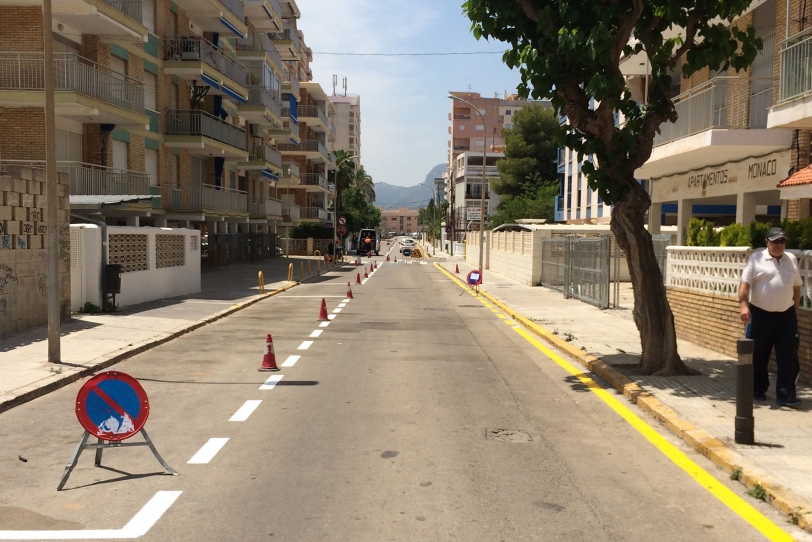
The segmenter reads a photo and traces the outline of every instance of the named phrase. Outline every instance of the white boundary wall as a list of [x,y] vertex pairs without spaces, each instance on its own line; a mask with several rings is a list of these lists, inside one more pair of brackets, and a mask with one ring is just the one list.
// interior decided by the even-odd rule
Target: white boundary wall
[[[107,227],[108,239],[114,235],[135,235],[146,236],[146,244],[140,246],[137,253],[132,254],[134,260],[143,259],[142,269],[122,272],[121,293],[116,295],[116,304],[120,306],[132,305],[165,298],[191,294],[201,292],[200,235],[199,230],[164,228],[130,227],[111,227]],[[78,311],[86,301],[101,306],[100,292],[101,288],[101,229],[96,225],[71,224],[72,249],[71,254],[71,310]],[[156,253],[156,239],[158,235],[183,236],[183,265],[174,265],[159,268]],[[110,245],[108,242],[108,261],[116,257],[110,254]]]

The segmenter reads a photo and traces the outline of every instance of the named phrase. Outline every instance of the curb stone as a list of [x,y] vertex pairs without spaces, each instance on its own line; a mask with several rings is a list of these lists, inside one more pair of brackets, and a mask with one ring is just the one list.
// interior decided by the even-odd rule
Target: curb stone
[[[78,368],[44,385],[34,383],[24,387],[25,391],[0,402],[0,413],[40,397],[124,360],[151,349],[232,314],[268,298],[286,291],[300,284],[294,281],[293,283],[279,289],[263,294],[259,294],[253,298],[237,304],[199,320],[164,334],[156,339],[149,339],[109,357],[102,356],[98,361],[89,366]],[[61,368],[70,366],[63,364],[53,364]],[[313,277],[308,277],[305,281]]]
[[[723,442],[688,421],[681,419],[674,410],[664,404],[638,384],[599,358],[577,348],[508,306],[481,288],[479,293],[524,327],[599,376],[619,392],[665,426],[677,436],[716,465],[729,474],[741,469],[741,482],[749,489],[760,483],[766,492],[766,501],[785,515],[799,514],[797,525],[808,532],[812,532],[812,517],[807,518],[812,510],[811,506],[791,490],[776,482],[757,468],[749,467],[745,470],[743,466],[744,460],[742,456]],[[435,262],[435,266],[441,267],[452,279],[466,287],[464,283],[439,264]]]

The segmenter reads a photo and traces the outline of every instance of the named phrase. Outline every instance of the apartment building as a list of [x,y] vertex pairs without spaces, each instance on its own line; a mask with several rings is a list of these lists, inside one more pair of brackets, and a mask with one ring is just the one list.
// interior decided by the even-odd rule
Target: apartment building
[[[809,216],[812,190],[807,182],[781,182],[809,165],[812,116],[806,105],[812,95],[812,82],[803,75],[812,57],[809,31],[803,28],[810,8],[799,0],[779,1],[753,2],[749,11],[732,23],[742,28],[751,23],[764,43],[764,48],[748,71],[737,75],[734,70],[716,72],[706,69],[683,79],[678,72],[672,75],[678,119],[675,123],[664,123],[655,141],[651,157],[635,174],[647,187],[651,195],[650,231],[658,234],[661,225],[677,225],[680,239],[692,216],[713,219],[718,225]],[[568,222],[607,221],[611,212],[586,185],[586,179],[580,175],[580,166],[570,150],[562,149],[559,154],[561,181],[557,218]],[[621,68],[637,101],[645,100],[646,61],[640,55],[624,59]]]
[[331,151],[342,150],[346,151],[351,155],[358,157],[356,163],[361,165],[361,126],[360,103],[360,96],[353,94],[345,95],[334,95],[329,98],[335,109],[335,117],[334,122],[336,130],[336,137],[330,149]]
[[[479,230],[483,189],[482,179],[483,169],[483,153],[471,152],[461,152],[456,156],[452,170],[454,191],[454,200],[457,204],[455,216],[455,229],[462,232]],[[485,209],[486,216],[494,214],[499,203],[499,196],[490,189],[490,180],[500,177],[496,164],[497,160],[504,157],[504,152],[490,152],[485,154],[485,183],[484,187]]]
[[382,217],[381,222],[380,229],[388,233],[394,232],[398,235],[406,234],[410,234],[418,231],[418,223],[419,211],[414,209],[410,209],[403,207],[396,209],[387,209],[379,208]]
[[[494,162],[502,156],[505,144],[502,134],[502,129],[512,127],[514,114],[530,103],[547,103],[521,99],[516,95],[506,95],[502,99],[496,95],[492,98],[483,97],[477,92],[450,92],[450,96],[456,96],[462,100],[451,99],[451,112],[447,115],[450,122],[448,132],[451,136],[448,145],[447,171],[445,175],[445,199],[450,202],[451,218],[457,241],[461,241],[469,221],[467,208],[479,208],[480,202],[476,186],[481,186],[481,169],[479,169],[479,181],[472,172],[482,167],[483,153],[487,153],[487,177],[499,176]],[[487,213],[492,213],[498,203],[497,195],[488,189],[489,185],[486,179],[487,198],[494,204],[488,206]],[[467,155],[458,164],[458,158],[463,154]]]
[[[271,238],[279,226],[299,223],[304,205],[295,197],[283,202],[278,191],[286,173],[281,145],[300,145],[298,118],[299,81],[309,81],[309,52],[296,25],[301,12],[293,0],[79,0],[53,0],[54,69],[56,84],[57,157],[59,170],[69,174],[71,211],[114,224],[197,228],[208,247],[204,265],[224,265],[272,255]],[[9,29],[0,35],[0,153],[3,163],[24,163],[41,167],[45,159],[42,9],[21,0],[0,0]]]

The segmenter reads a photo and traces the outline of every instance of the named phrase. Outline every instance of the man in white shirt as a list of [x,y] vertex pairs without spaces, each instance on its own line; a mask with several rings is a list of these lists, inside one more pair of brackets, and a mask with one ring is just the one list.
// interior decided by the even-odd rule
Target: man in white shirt
[[750,256],[742,274],[739,291],[740,313],[741,320],[748,325],[748,337],[754,340],[753,364],[754,368],[754,399],[765,402],[769,384],[768,364],[773,347],[775,347],[777,364],[776,398],[778,406],[796,406],[801,403],[796,396],[796,382],[799,372],[798,350],[799,340],[797,317],[802,281],[795,256],[785,252],[786,236],[781,228],[771,228],[766,236],[767,248],[755,252]]

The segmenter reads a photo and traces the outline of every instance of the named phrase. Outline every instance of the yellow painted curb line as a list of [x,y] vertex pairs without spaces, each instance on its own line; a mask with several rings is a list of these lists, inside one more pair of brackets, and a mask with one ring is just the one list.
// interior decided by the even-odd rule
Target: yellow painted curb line
[[[479,293],[524,327],[605,380],[614,388],[666,426],[670,430],[719,467],[729,473],[741,468],[736,462],[742,456],[705,431],[697,428],[692,423],[682,419],[669,407],[663,404],[649,392],[615,369],[598,358],[579,349],[512,309],[490,294],[481,289]],[[803,505],[803,501],[779,484],[768,482],[766,477],[749,472],[742,472],[741,481],[749,488],[759,484],[767,491],[767,502],[785,514],[804,512],[798,516],[798,526],[808,531],[812,531],[812,522],[806,519],[808,507]],[[470,290],[469,286],[437,262],[435,267],[466,289]],[[781,537],[768,536],[762,529],[753,525],[772,540],[793,540],[788,534],[779,529]],[[726,504],[739,514],[739,511],[720,498]]]

